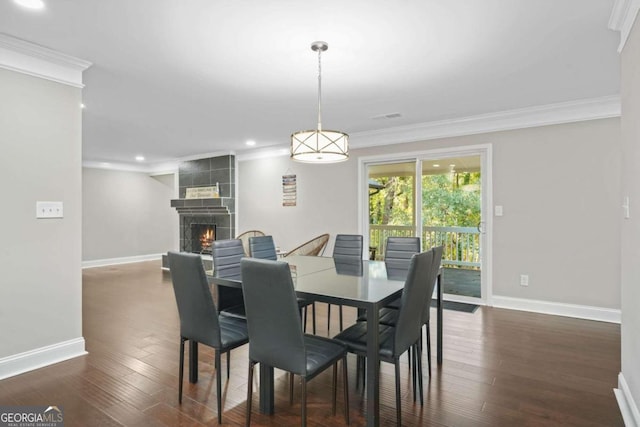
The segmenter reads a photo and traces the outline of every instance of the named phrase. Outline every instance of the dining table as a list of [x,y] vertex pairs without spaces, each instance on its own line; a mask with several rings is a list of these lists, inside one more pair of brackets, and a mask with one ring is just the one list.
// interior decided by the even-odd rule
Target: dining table
[[[401,296],[405,278],[389,271],[383,261],[348,261],[327,257],[292,255],[281,260],[289,264],[294,286],[298,297],[319,302],[354,307],[366,314],[367,324],[367,351],[366,390],[366,426],[376,426],[380,425],[379,358],[379,337],[378,332],[379,310]],[[260,363],[260,401],[260,412],[267,414],[274,414],[274,368]],[[443,308],[442,299],[442,267],[437,276],[435,289],[437,329],[436,333],[437,349],[437,363],[442,365],[442,312]],[[197,382],[198,344],[191,340],[189,358],[189,380],[193,383]],[[216,286],[242,287],[241,277],[227,278],[219,278],[209,276],[210,283]]]

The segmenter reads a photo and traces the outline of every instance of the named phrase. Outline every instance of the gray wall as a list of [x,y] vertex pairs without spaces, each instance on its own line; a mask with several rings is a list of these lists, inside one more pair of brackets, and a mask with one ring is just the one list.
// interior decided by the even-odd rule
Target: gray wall
[[170,200],[176,197],[175,174],[151,176],[145,173],[116,171],[99,169],[83,168],[83,177],[82,260],[89,261],[158,254],[177,249],[178,216],[176,210],[170,207]]
[[[464,145],[493,144],[493,203],[504,206],[504,216],[494,218],[493,243],[493,295],[618,309],[620,305],[619,207],[620,203],[620,119],[607,119],[554,126],[550,126],[356,150],[352,150],[349,162],[332,165],[310,165],[290,162],[285,158],[239,161],[239,231],[256,228],[272,234],[281,247],[290,248],[296,242],[323,232],[336,233],[357,231],[357,157],[408,152]],[[280,207],[280,177],[288,168],[298,174],[299,188],[298,206],[293,208]],[[530,276],[530,287],[519,287],[519,276],[523,272]]]
[[[82,337],[81,292],[81,127],[81,89],[6,70],[0,70],[0,190],[2,197],[0,264],[0,328],[2,335],[0,342],[0,358]],[[62,201],[64,205],[64,219],[36,219],[36,201]]]
[[[331,254],[333,241],[336,233],[356,233],[358,228],[357,217],[357,162],[354,157],[345,162],[325,165],[315,165],[292,162],[288,157],[276,157],[238,162],[238,194],[237,198],[238,234],[248,230],[258,229],[274,236],[275,244],[284,249],[291,249],[323,233],[331,233],[332,239],[324,254]],[[297,174],[297,207],[282,207],[282,178],[283,174]]]
[[622,221],[622,373],[630,389],[636,408],[640,408],[640,262],[640,118],[640,18],[636,18],[635,24],[623,50],[621,58],[622,79],[621,83],[622,105],[622,190],[623,196],[630,196],[631,217]]

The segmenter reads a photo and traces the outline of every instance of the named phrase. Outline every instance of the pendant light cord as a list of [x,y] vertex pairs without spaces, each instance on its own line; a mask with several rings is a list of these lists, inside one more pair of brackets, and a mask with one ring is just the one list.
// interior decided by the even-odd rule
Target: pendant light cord
[[318,124],[317,129],[318,131],[322,130],[321,119],[321,55],[322,49],[318,49]]

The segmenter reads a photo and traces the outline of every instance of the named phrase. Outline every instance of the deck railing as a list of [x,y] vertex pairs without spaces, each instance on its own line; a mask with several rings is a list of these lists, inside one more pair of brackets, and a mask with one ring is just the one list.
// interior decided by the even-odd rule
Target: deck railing
[[[443,264],[463,267],[480,268],[480,233],[476,227],[437,227],[427,226],[422,229],[421,239],[423,248],[429,248],[435,246],[444,245]],[[382,259],[384,254],[386,239],[390,237],[410,237],[414,235],[414,227],[410,226],[370,225],[370,235],[369,244],[371,248],[375,248],[375,259]]]

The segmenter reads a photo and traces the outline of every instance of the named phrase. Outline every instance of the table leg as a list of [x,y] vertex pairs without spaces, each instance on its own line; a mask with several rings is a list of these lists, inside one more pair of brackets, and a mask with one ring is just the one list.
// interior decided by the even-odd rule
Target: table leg
[[274,368],[270,366],[261,363],[259,364],[260,376],[260,412],[263,414],[268,414],[270,415],[274,413]]
[[197,383],[198,379],[198,342],[189,339],[189,383]]
[[367,400],[366,417],[366,425],[370,427],[379,426],[379,369],[380,365],[379,358],[379,330],[378,326],[379,320],[379,313],[378,308],[374,306],[367,309],[367,350],[366,373],[366,396]]
[[443,359],[443,291],[442,278],[443,274],[441,269],[437,276],[437,363],[442,365]]

